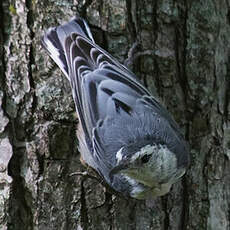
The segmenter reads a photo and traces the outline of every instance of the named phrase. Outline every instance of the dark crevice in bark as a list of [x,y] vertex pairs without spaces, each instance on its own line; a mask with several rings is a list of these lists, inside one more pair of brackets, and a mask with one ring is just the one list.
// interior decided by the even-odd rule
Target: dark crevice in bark
[[[216,103],[217,101],[216,110],[217,108],[217,113],[221,115],[221,117],[224,113],[225,115],[225,104],[226,100],[225,100],[226,98],[223,99],[223,107],[219,107],[221,106],[218,99],[219,99],[218,88],[219,88],[218,81],[219,80],[217,76],[216,69],[216,65],[214,65],[213,76],[214,80],[213,81],[213,92],[215,92],[215,98],[217,98]],[[225,85],[222,88],[222,89],[225,93],[226,88],[227,90],[227,85],[225,81]],[[213,137],[216,141],[218,140],[218,136]],[[210,126],[207,126],[211,128],[212,125],[211,124],[208,119],[209,125]],[[226,67],[227,71],[227,76],[228,74],[228,64]],[[210,107],[211,109],[212,105],[210,102]],[[225,80],[224,78],[223,81]]]
[[87,230],[88,228],[89,221],[88,218],[88,211],[86,201],[86,196],[85,192],[84,183],[85,179],[83,178],[81,181],[81,197],[80,195],[81,209],[80,211],[81,215],[81,223],[83,230]]
[[[101,47],[106,50],[108,50],[108,44],[107,35],[106,37],[107,32],[101,29],[101,28],[94,25],[89,24],[90,27],[94,37],[96,44],[97,44]],[[103,14],[103,6],[103,2],[100,0],[99,9],[98,8],[99,14],[99,15]],[[93,32],[95,31],[96,33]]]
[[102,48],[105,48],[103,49],[108,50],[108,41],[106,36],[106,32],[104,30],[102,34],[103,38],[103,43]]
[[162,206],[165,213],[164,222],[164,230],[168,230],[169,229],[169,225],[170,221],[168,209],[168,197],[167,195],[163,197],[162,200]]
[[[137,19],[138,15],[137,11],[138,9],[132,7],[132,5],[137,5],[137,2],[135,1],[130,0],[126,0],[127,19],[127,30],[128,36],[127,34],[128,39],[130,39],[131,46],[130,50],[134,46],[135,42],[141,42],[140,39],[138,32],[140,28],[139,25],[137,25],[136,26],[135,21],[139,21]],[[137,57],[135,61],[133,58],[133,64],[135,64],[130,66],[131,70],[138,75],[140,74],[137,74],[140,69],[140,59],[138,58]],[[132,57],[128,57],[128,59],[132,60]],[[128,52],[130,51],[129,49]],[[132,69],[131,67],[132,66]]]
[[111,230],[113,229],[112,225],[113,227],[113,212],[112,214],[113,206],[114,205],[112,199],[112,194],[106,191],[105,194],[105,204],[107,204],[107,209],[108,217],[106,217],[110,220],[108,221],[109,223],[109,228],[107,228]]
[[[210,158],[212,158],[211,154],[212,156],[213,147],[211,147],[207,152],[205,156],[204,161],[202,167],[202,172],[204,180],[205,186],[205,196],[202,200],[202,206],[203,210],[202,211],[203,215],[203,219],[202,223],[203,225],[203,229],[208,229],[208,215],[210,208],[210,203],[208,198],[209,190],[209,170],[208,171],[209,166]],[[220,145],[219,140],[219,139],[215,137],[213,140],[214,145]],[[205,205],[208,201],[208,207],[206,206],[205,208]]]
[[183,20],[183,24],[181,25],[175,25],[175,42],[174,46],[175,54],[176,59],[177,75],[181,89],[183,93],[184,106],[185,105],[187,104],[188,92],[188,82],[186,72],[186,56],[187,36],[187,19],[188,15],[187,10],[188,12],[186,0],[184,2],[184,4],[185,12],[181,12],[181,17]]
[[[72,151],[69,154],[68,160],[64,161],[63,168],[62,177],[64,177],[64,181],[66,182],[66,185],[64,194],[66,194],[65,198],[64,196],[66,207],[66,217],[65,224],[66,222],[65,229],[68,230],[72,228],[72,222],[71,217],[72,219],[72,215],[73,209],[74,211],[76,207],[73,207],[77,204],[74,205],[71,201],[73,197],[71,196],[73,195],[70,191],[72,190],[73,182],[72,183],[73,179],[70,176],[70,168],[69,166],[71,161],[74,161],[76,153],[75,148],[74,148],[76,146],[75,141],[75,135],[76,131],[73,125],[70,131],[70,135],[72,138],[70,139],[71,141],[70,145],[74,147],[73,148],[71,148]],[[72,205],[72,209],[71,207]]]
[[33,46],[31,43],[30,47],[29,56],[28,68],[29,72],[29,80],[31,88],[32,88],[32,92],[31,92],[33,97],[32,108],[32,113],[33,115],[35,111],[37,106],[37,98],[35,94],[35,84],[33,78],[32,70],[32,66],[35,65],[34,54],[33,50]]
[[187,223],[188,223],[189,215],[189,201],[188,186],[186,177],[185,175],[182,179],[183,192],[182,194],[183,200],[183,204],[181,218],[181,228],[179,229],[183,230],[186,229]]
[[152,18],[153,26],[154,40],[153,39],[154,48],[155,48],[157,37],[158,26],[157,17],[158,1],[156,1],[158,0],[154,1],[153,7],[153,11]]
[[[177,71],[177,75],[181,89],[183,93],[184,107],[185,109],[189,107],[187,106],[188,100],[188,92],[189,88],[186,72],[186,65],[187,59],[186,61],[187,52],[186,54],[187,40],[187,27],[188,9],[187,0],[184,0],[183,3],[184,5],[180,12],[180,18],[184,19],[183,20],[181,25],[175,25],[175,47],[174,45],[175,52]],[[189,198],[187,188],[187,182],[186,177],[183,177],[182,181],[183,191],[183,201],[181,217],[181,224],[180,229],[182,230],[186,229],[187,223],[188,223],[189,211]],[[189,134],[189,124],[186,125],[185,135],[187,140],[188,140]],[[186,120],[189,120],[189,114],[185,112],[185,116]]]
[[153,59],[154,63],[154,68],[153,77],[155,80],[154,82],[158,97],[161,98],[163,97],[163,93],[162,86],[163,88],[162,82],[160,78],[159,69],[157,58],[155,58]]
[[79,14],[80,12],[81,17],[86,18],[87,12],[87,8],[91,5],[92,1],[93,0],[86,0],[85,3],[81,8]]
[[9,174],[13,179],[11,190],[11,194],[9,204],[9,210],[10,210],[9,214],[10,218],[9,219],[8,226],[9,230],[19,230],[23,229],[28,230],[33,228],[33,216],[31,210],[30,202],[32,199],[30,192],[27,191],[24,184],[24,180],[21,176],[21,167],[24,155],[26,154],[25,148],[21,147],[19,148],[13,144],[17,142],[15,130],[14,126],[16,121],[11,121],[10,126],[10,136],[12,137],[11,141],[13,148],[13,155],[10,161],[9,166]]
[[[154,1],[153,8],[152,20],[153,24],[153,49],[155,52],[157,37],[158,39],[158,25],[157,18],[158,0]],[[157,60],[157,59],[154,55],[153,59],[154,65],[153,77],[155,80],[155,84],[158,96],[160,97],[164,96],[162,94],[162,84],[161,80],[159,76],[159,68]]]
[[126,0],[127,16],[127,28],[133,43],[135,42],[137,36],[137,32],[135,27],[135,23],[133,22],[132,9],[132,2],[134,1],[130,0]]
[[[183,101],[185,106],[187,99],[187,87],[185,79],[185,76],[183,74],[184,71],[182,70],[186,67],[182,66],[185,64],[185,60],[182,60],[180,48],[181,44],[180,45],[181,38],[179,29],[176,25],[175,28],[175,49],[174,47],[176,59],[177,75],[181,89],[183,93]],[[184,53],[183,56],[185,55]]]
[[230,24],[230,9],[228,0],[225,0],[225,4],[226,4],[228,10],[226,15],[227,23]]
[[44,171],[45,160],[45,156],[41,154],[38,153],[36,154],[39,166],[39,171],[37,177],[38,178],[43,175]]
[[226,84],[225,85],[225,90],[224,107],[224,117],[226,121],[229,120],[229,115],[230,115],[228,110],[230,109],[230,53],[229,51],[228,58],[227,69],[227,73],[225,77]]
[[[29,52],[28,59],[29,59],[28,64],[28,73],[30,85],[32,89],[33,90],[29,92],[33,95],[32,109],[32,113],[33,115],[37,106],[37,98],[35,94],[35,84],[33,78],[33,74],[32,66],[35,66],[35,62],[33,46],[32,42],[31,43],[29,48]],[[31,41],[33,41],[34,36],[33,27],[34,22],[32,6],[32,1],[28,0],[26,0],[26,6],[28,10],[27,19],[27,25],[30,31],[30,35]]]
[[34,23],[33,14],[32,5],[32,1],[30,0],[26,0],[26,2],[25,3],[28,10],[27,19],[27,25],[30,30],[30,34],[31,40],[35,37],[34,36],[33,28],[32,28]]
[[[112,196],[112,194],[106,191],[105,194],[105,202],[107,203],[108,209],[108,213],[112,214],[111,213],[111,211],[113,207]],[[111,219],[111,214],[109,218]],[[112,224],[112,221],[109,222]]]
[[90,24],[91,23],[87,21],[88,24],[92,33],[94,39],[96,44],[103,48],[104,50],[108,50],[108,42],[106,38],[106,31],[102,30],[100,27]]

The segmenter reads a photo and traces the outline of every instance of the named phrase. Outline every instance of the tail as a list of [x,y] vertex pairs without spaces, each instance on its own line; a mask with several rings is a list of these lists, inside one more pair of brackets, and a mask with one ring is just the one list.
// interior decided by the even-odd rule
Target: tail
[[85,20],[79,17],[74,17],[72,20],[60,26],[56,27],[50,28],[41,39],[42,45],[48,52],[51,57],[56,63],[60,68],[68,79],[69,80],[70,80],[68,70],[68,66],[64,50],[65,41],[67,37],[73,33],[76,33],[91,40],[94,44],[95,43],[89,27]]

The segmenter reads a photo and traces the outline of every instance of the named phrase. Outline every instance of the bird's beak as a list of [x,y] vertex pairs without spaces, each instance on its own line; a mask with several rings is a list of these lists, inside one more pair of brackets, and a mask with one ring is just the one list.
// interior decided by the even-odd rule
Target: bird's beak
[[110,171],[109,175],[110,179],[115,175],[113,174],[116,174],[120,172],[120,171],[128,168],[128,164],[126,163],[122,163],[116,166]]

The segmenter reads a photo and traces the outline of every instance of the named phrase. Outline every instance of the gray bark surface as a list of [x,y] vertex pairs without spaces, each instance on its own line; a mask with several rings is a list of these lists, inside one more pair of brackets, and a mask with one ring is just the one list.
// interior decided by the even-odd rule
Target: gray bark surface
[[[127,230],[131,229],[178,230],[190,229],[207,230],[230,230],[230,48],[230,1],[208,0],[199,1],[179,0],[154,0],[69,0],[1,0],[0,5],[0,157],[0,230],[43,230],[102,229]],[[140,45],[139,50],[147,54],[138,57],[131,68],[154,95],[158,96],[173,115],[183,131],[191,149],[191,166],[182,180],[174,185],[170,193],[153,201],[126,200],[111,194],[95,179],[82,176],[69,176],[75,172],[83,172],[87,169],[80,164],[76,138],[77,120],[69,84],[58,68],[40,46],[40,37],[46,29],[68,20],[78,13],[86,19],[92,27],[97,43],[123,62],[127,56],[129,49],[136,40]]]

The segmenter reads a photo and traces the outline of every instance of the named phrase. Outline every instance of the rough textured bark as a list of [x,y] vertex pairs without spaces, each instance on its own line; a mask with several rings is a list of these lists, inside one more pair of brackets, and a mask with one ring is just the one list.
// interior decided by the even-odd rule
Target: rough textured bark
[[[189,229],[230,230],[230,114],[230,1],[208,0],[197,1],[181,0],[141,0],[54,0],[2,0],[0,4],[0,131],[0,229],[50,229],[142,229],[167,230]],[[87,170],[80,164],[76,137],[77,119],[69,85],[67,81],[45,52],[40,45],[40,37],[47,28],[69,20],[74,14],[79,14],[88,20],[93,29],[97,42],[123,63],[129,49],[136,40],[140,43],[139,51],[148,51],[146,55],[139,56],[132,68],[153,94],[159,96],[180,125],[191,147],[191,165],[186,175],[181,181],[174,185],[170,194],[150,202],[131,200],[125,200],[107,192],[103,186],[94,179],[81,176],[69,176],[74,172]]]

